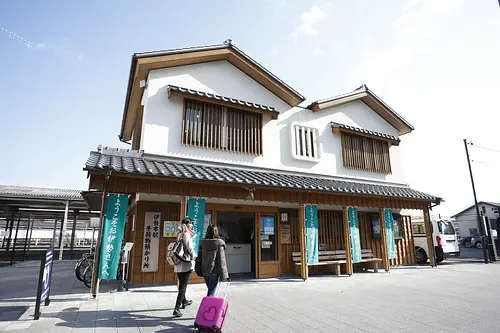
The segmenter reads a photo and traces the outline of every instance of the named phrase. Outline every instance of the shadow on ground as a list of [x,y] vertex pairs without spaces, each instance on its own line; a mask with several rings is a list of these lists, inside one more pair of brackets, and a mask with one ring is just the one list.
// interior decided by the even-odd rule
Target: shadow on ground
[[[170,332],[182,330],[185,332],[198,332],[193,328],[194,321],[192,317],[188,316],[179,318],[175,318],[171,315],[167,316],[155,316],[154,313],[158,311],[173,311],[173,308],[161,309],[135,310],[125,311],[113,311],[107,310],[99,311],[95,320],[91,320],[81,321],[78,317],[91,318],[95,315],[95,311],[81,311],[75,312],[63,310],[61,313],[46,313],[43,317],[57,317],[64,322],[55,323],[55,327],[84,328],[99,328],[103,329],[108,328],[144,328],[161,326],[165,329],[156,332]],[[144,313],[151,313],[154,315],[149,315]]]

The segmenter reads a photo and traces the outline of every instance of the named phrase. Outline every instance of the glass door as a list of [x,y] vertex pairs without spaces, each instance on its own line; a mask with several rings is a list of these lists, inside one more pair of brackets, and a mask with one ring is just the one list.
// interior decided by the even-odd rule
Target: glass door
[[277,239],[276,234],[277,232],[275,215],[262,215],[260,219],[260,257],[261,261],[277,261],[277,247],[278,245],[276,239]]

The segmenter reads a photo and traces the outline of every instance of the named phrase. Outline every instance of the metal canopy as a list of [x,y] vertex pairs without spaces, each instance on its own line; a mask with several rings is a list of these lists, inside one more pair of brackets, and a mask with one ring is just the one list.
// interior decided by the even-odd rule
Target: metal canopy
[[[0,185],[0,226],[3,236],[1,241],[0,260],[13,262],[26,259],[25,252],[31,250],[25,244],[31,244],[31,234],[34,229],[53,229],[52,245],[55,249],[59,248],[59,258],[62,258],[63,249],[70,241],[70,253],[72,259],[76,231],[87,229],[88,222],[91,217],[99,217],[100,205],[98,205],[96,211],[91,211],[83,198],[80,190],[73,190],[53,188],[27,187],[6,185]],[[22,240],[18,238],[21,234],[25,235]],[[72,240],[63,240],[70,235]],[[22,257],[19,257],[19,249],[22,253]],[[58,239],[59,245],[55,244]],[[30,233],[28,238],[28,229]]]

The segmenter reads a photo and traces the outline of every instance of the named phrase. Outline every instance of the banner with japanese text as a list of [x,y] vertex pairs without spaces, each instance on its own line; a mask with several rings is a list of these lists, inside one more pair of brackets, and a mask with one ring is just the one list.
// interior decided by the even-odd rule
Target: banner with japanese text
[[159,240],[160,238],[160,230],[161,212],[145,212],[144,229],[143,240],[142,263],[142,272],[156,272],[158,269]]
[[122,242],[126,220],[126,215],[128,207],[128,195],[113,194],[109,194],[107,198],[103,227],[100,255],[98,277],[105,280],[116,279],[120,256]]
[[356,207],[348,207],[348,214],[349,228],[351,244],[351,255],[353,263],[358,263],[362,261],[362,257],[360,237],[359,229],[358,210]]
[[392,209],[384,209],[384,214],[386,238],[388,253],[388,258],[391,259],[395,259],[396,257],[395,237],[394,232],[394,220],[393,216]]
[[316,205],[305,205],[305,217],[306,237],[307,263],[310,264],[318,263],[319,259],[318,226],[318,213]]
[[197,198],[189,198],[187,202],[187,216],[193,220],[193,229],[195,233],[196,237],[193,237],[193,242],[194,252],[198,254],[199,242],[204,236],[205,212],[205,206],[206,204],[205,199]]

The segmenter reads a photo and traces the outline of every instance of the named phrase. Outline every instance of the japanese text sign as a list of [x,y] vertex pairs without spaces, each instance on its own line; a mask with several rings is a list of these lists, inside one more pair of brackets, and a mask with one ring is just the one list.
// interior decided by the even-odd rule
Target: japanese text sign
[[108,194],[103,226],[101,247],[100,252],[99,270],[98,277],[105,280],[116,279],[116,276],[119,263],[122,241],[126,219],[126,215],[128,207],[128,195]]
[[348,207],[348,214],[349,228],[351,244],[351,255],[353,263],[359,263],[362,259],[361,246],[359,230],[358,209],[355,207]]
[[51,278],[52,274],[53,256],[54,252],[53,248],[50,248],[46,250],[46,254],[45,265],[42,282],[42,286],[41,301],[45,301],[47,298],[49,294],[50,290]]
[[384,209],[384,214],[386,238],[388,253],[388,258],[391,259],[395,259],[396,257],[395,241],[394,228],[394,220],[393,216],[392,209]]
[[160,235],[160,230],[161,212],[145,212],[144,229],[143,240],[142,263],[142,272],[156,272],[158,268],[159,241]]
[[305,225],[307,234],[306,235],[307,263],[310,264],[318,263],[319,259],[319,255],[318,230],[318,214],[316,205],[305,205]]
[[193,220],[193,229],[197,237],[193,237],[193,242],[194,252],[198,254],[199,242],[204,236],[205,210],[205,199],[195,198],[189,198],[187,202],[187,216]]

